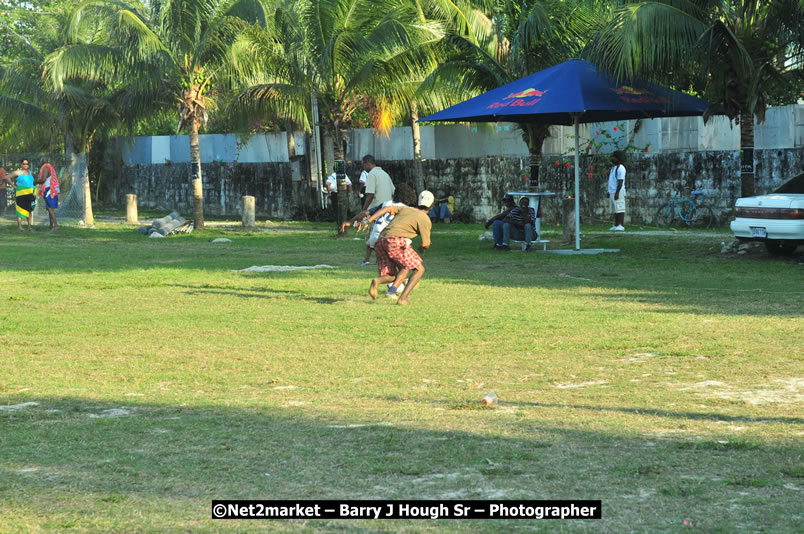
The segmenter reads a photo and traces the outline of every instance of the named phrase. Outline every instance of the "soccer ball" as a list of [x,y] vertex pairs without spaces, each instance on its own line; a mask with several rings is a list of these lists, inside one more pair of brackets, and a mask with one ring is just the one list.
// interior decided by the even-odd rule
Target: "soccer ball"
[[[402,283],[396,291],[395,293],[391,294],[392,293],[387,293],[387,297],[395,299],[399,297],[403,291],[405,287],[405,283]],[[386,285],[389,291],[393,285],[394,284],[390,283]]]

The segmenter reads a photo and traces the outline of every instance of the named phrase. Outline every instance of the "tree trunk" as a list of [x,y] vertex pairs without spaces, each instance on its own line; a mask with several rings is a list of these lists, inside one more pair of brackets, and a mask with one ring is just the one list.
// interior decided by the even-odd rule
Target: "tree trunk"
[[204,230],[203,184],[202,175],[200,150],[198,130],[199,130],[199,123],[194,117],[190,119],[189,130],[189,138],[191,162],[191,182],[193,190],[193,208],[194,230]]
[[295,144],[295,138],[293,128],[291,122],[287,120],[285,123],[287,138],[288,157],[291,162],[296,155]]
[[[338,173],[336,177],[338,203],[336,217],[338,228],[338,235],[344,237],[346,232],[342,232],[341,225],[348,220],[348,195],[347,186],[345,178],[344,169],[340,168],[337,163],[333,166],[333,170]],[[343,132],[336,123],[333,129],[334,158],[336,162],[345,160],[345,155],[343,139]]]
[[94,226],[94,218],[91,197],[91,190],[89,182],[86,152],[79,152],[71,151],[71,171],[72,187],[80,187],[82,192],[81,194],[82,202],[81,217],[78,225]]
[[334,160],[336,159],[334,145],[334,141],[332,133],[329,128],[325,128],[325,129],[321,136],[322,140],[322,145],[321,149],[324,168],[322,170],[322,179],[325,180],[327,176],[333,172],[334,166]]
[[528,147],[530,168],[527,181],[523,181],[522,185],[534,188],[536,188],[540,185],[539,176],[539,167],[541,163],[543,146],[545,140],[549,135],[549,127],[539,125],[527,124],[519,126],[525,133],[525,141]]
[[740,118],[740,135],[741,157],[741,197],[748,197],[755,195],[754,170],[754,118],[752,114],[741,111]]
[[414,167],[416,192],[422,192],[425,188],[423,170],[421,148],[421,142],[420,127],[418,123],[419,118],[418,107],[417,103],[413,100],[410,101],[410,111],[412,130]]

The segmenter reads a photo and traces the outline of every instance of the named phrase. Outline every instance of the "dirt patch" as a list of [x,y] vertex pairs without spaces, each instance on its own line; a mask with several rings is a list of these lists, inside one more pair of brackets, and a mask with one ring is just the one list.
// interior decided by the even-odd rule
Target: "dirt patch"
[[93,418],[112,418],[123,417],[133,415],[133,411],[128,409],[122,408],[114,408],[112,409],[108,409],[103,411],[99,414],[87,414],[88,417]]
[[556,384],[555,387],[559,389],[567,389],[582,388],[590,386],[601,385],[605,384],[608,382],[600,379],[596,381],[592,381],[575,384]]
[[27,402],[14,405],[6,405],[0,406],[0,412],[12,412],[21,410],[27,408],[32,407],[39,406],[39,403],[35,402]]
[[235,272],[279,272],[300,270],[321,269],[336,269],[339,267],[323,264],[312,266],[299,266],[275,265],[253,266],[247,268],[234,271]]
[[682,391],[694,391],[704,396],[730,400],[742,401],[754,405],[785,403],[798,404],[804,402],[804,378],[793,377],[773,380],[770,384],[761,385],[754,389],[742,390],[726,383],[717,381],[707,381],[686,385],[678,389]]

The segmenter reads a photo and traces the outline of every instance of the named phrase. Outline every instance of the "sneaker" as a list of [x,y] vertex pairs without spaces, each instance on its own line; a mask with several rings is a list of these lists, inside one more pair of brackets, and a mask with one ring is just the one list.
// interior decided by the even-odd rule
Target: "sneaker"
[[503,244],[499,246],[498,250],[505,251],[509,251],[511,250],[509,245]]
[[529,244],[525,245],[523,245],[522,251],[525,252],[527,252],[531,250],[531,245]]
[[617,231],[617,227],[618,228],[616,225],[611,227],[610,226],[609,231]]
[[363,261],[362,263],[361,261],[361,266],[366,266],[370,265],[370,261]]
[[624,226],[620,225],[613,227],[613,231],[625,231],[625,230]]

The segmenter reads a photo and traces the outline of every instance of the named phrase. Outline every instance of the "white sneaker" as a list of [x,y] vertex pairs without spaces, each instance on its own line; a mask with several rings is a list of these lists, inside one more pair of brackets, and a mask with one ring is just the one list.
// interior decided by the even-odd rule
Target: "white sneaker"
[[613,226],[609,228],[609,231],[615,231],[617,230],[617,226]]
[[625,231],[625,230],[624,226],[620,225],[619,225],[612,228],[613,231]]
[[366,266],[370,265],[370,261],[363,261],[362,263],[361,261],[361,266]]

